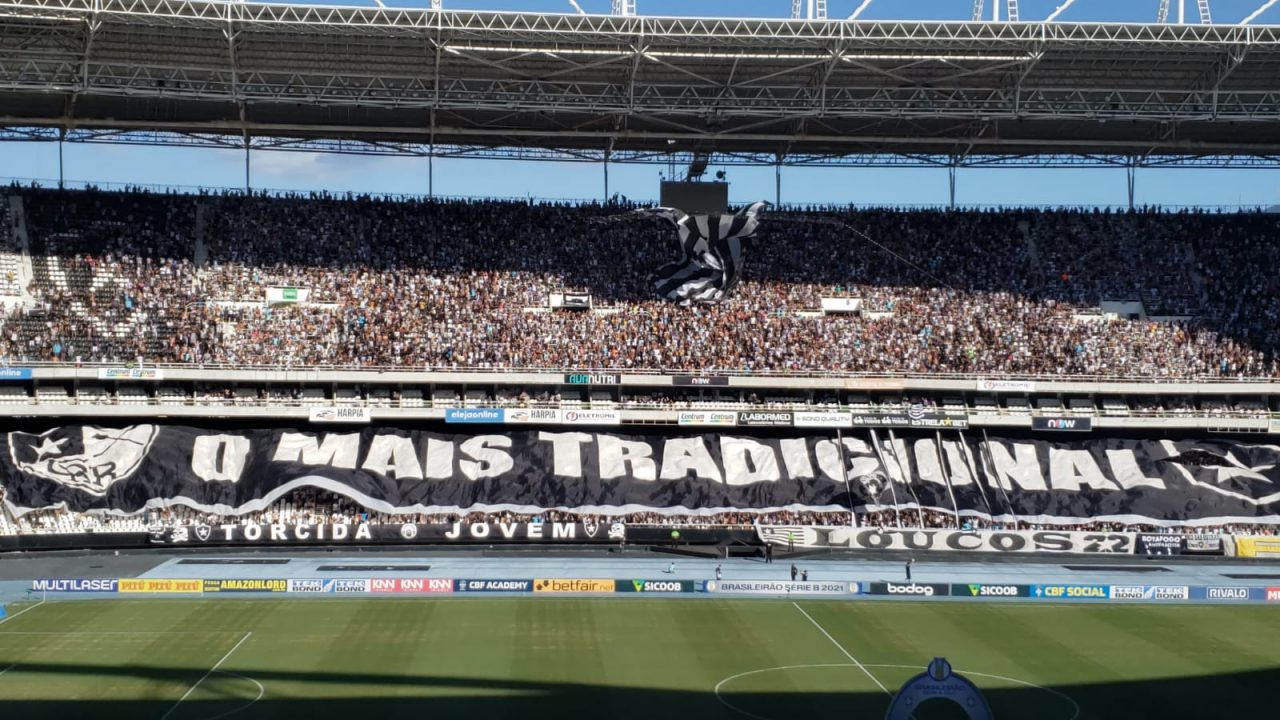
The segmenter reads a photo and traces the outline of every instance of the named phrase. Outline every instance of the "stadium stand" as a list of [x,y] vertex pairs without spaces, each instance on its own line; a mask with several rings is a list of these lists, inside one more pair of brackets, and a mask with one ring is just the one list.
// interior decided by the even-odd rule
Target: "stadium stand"
[[[0,288],[6,311],[0,326],[0,358],[9,363],[154,362],[228,367],[287,366],[691,370],[725,369],[758,373],[842,372],[1011,373],[1063,376],[1262,378],[1279,376],[1275,352],[1280,343],[1280,286],[1267,274],[1241,270],[1276,266],[1280,250],[1267,241],[1280,227],[1277,215],[1019,210],[957,213],[800,208],[774,213],[748,251],[747,275],[735,296],[721,306],[686,308],[656,299],[648,274],[673,255],[670,229],[643,220],[617,221],[630,207],[341,197],[75,192],[16,187],[0,198]],[[1260,419],[1274,411],[1267,398],[1164,394],[1090,397],[995,395],[956,397],[850,391],[525,387],[497,384],[490,387],[196,382],[42,382],[0,386],[0,402],[7,407],[48,405],[290,408],[323,406],[393,408],[514,407],[661,409],[842,408],[865,411],[939,407],[972,415],[1136,417],[1203,416]],[[292,493],[263,512],[213,517],[178,506],[127,516],[45,509],[0,518],[0,535],[138,531],[206,524],[580,520],[588,517],[558,510],[537,515],[407,516],[374,513],[345,497],[309,490]],[[631,515],[590,519],[670,526],[848,525],[849,513],[734,513],[711,515]],[[1010,528],[937,511],[858,512],[860,526]],[[594,305],[585,311],[549,307],[551,295],[586,292]],[[858,300],[858,313],[824,313],[823,299]],[[1145,526],[1092,522],[1072,529],[1153,531]],[[1224,531],[1274,532],[1266,526],[1230,526]],[[866,233],[873,243],[854,238],[845,225]]]
[[[1280,230],[1280,217],[1264,214],[1042,211],[969,212],[792,210],[771,215],[749,250],[747,275],[734,299],[719,306],[690,309],[657,300],[647,275],[672,255],[671,230],[643,221],[597,225],[593,220],[624,213],[627,207],[480,202],[429,202],[399,199],[81,192],[13,188],[25,207],[30,247],[31,280],[22,290],[34,302],[11,311],[0,329],[0,356],[12,361],[146,361],[195,364],[670,369],[732,369],[756,372],[839,371],[1008,373],[1142,377],[1276,377],[1280,325],[1280,280],[1248,269],[1277,266],[1280,249],[1266,240]],[[595,307],[582,311],[548,308],[548,296],[567,291],[590,293]],[[856,298],[860,313],[824,314],[823,298]],[[853,238],[838,224],[834,219],[864,231],[883,249]]]

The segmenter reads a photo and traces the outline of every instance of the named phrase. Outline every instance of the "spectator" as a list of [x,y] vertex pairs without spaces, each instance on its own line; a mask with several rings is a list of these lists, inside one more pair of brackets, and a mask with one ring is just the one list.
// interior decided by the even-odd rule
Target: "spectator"
[[[594,226],[591,220],[619,213],[618,206],[395,200],[358,196],[204,196],[23,190],[32,256],[31,300],[0,324],[0,357],[13,361],[132,361],[290,366],[670,369],[764,371],[1077,374],[1152,377],[1194,376],[1277,377],[1280,322],[1280,280],[1248,269],[1280,265],[1280,216],[1258,214],[1038,211],[965,212],[833,211],[772,214],[748,249],[746,276],[729,302],[690,309],[657,300],[647,274],[676,253],[670,228],[641,221]],[[569,290],[587,291],[604,311],[544,311],[548,295]],[[824,297],[859,297],[861,316],[810,316]],[[1108,318],[1099,312],[1103,300],[1141,301],[1146,319]],[[864,230],[893,255],[851,237],[844,223]],[[288,302],[266,303],[269,288],[297,288]]]
[[[208,514],[183,506],[147,510],[131,517],[96,512],[76,513],[61,509],[34,510],[10,521],[0,513],[0,535],[93,532],[142,532],[155,527],[166,528],[229,524],[354,524],[363,522],[394,525],[409,523],[450,525],[454,523],[581,522],[589,520],[601,526],[621,521],[629,526],[753,528],[757,525],[795,526],[800,525],[838,526],[850,524],[849,512],[756,512],[746,510],[699,515],[658,512],[605,515],[553,510],[538,514],[505,512],[487,513],[391,514],[372,511],[345,497],[315,488],[293,490],[265,510],[237,515]],[[977,529],[1022,530],[1073,530],[1107,532],[1237,533],[1275,535],[1276,526],[1236,524],[1218,527],[1170,528],[1083,520],[1076,524],[1037,525],[1021,522],[1010,524],[994,523],[970,517],[970,526]],[[955,517],[940,511],[894,513],[890,510],[857,513],[857,524],[863,527],[888,527],[896,525],[888,520],[896,514],[906,521],[903,527],[955,528]]]

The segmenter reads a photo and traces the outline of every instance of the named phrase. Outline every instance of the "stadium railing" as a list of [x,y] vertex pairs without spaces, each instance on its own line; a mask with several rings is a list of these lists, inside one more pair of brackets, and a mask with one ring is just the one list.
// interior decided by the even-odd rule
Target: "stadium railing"
[[[358,372],[372,374],[403,373],[453,373],[558,375],[575,374],[609,374],[662,377],[677,376],[707,376],[895,380],[925,380],[1041,382],[1187,384],[1239,383],[1280,383],[1280,376],[1233,376],[1211,375],[1174,376],[1028,373],[987,373],[871,372],[807,369],[793,370],[761,370],[745,368],[692,369],[678,368],[561,367],[557,368],[510,367],[429,366],[243,364],[223,363],[172,363],[147,361],[143,367],[166,370],[197,370],[295,372]],[[86,361],[76,362],[31,361],[10,358],[0,361],[0,366],[39,369],[98,369],[131,367],[126,361],[118,362]]]
[[[231,407],[272,409],[300,409],[314,407],[366,407],[371,409],[440,410],[451,407],[578,409],[583,406],[558,403],[493,399],[477,404],[460,400],[455,403],[435,403],[419,400],[412,404],[393,399],[364,398],[314,401],[280,398],[188,397],[182,400],[155,397],[133,398],[123,401],[113,395],[96,396],[103,399],[90,400],[69,396],[51,401],[32,394],[23,402],[7,402],[8,406],[150,407],[206,407],[212,410]],[[1280,414],[1265,410],[1244,410],[1232,408],[1128,409],[1117,411],[1101,408],[1091,410],[1030,408],[1012,409],[1004,407],[984,408],[970,406],[937,408],[950,416],[974,418],[1009,417],[1020,418],[1043,417],[1120,417],[1134,419],[1146,418],[1280,420]],[[736,412],[746,409],[740,404],[709,401],[651,403],[622,401],[607,403],[590,403],[590,408],[601,409],[669,411],[684,410]],[[754,410],[841,412],[861,413],[883,411],[902,412],[901,406],[887,405],[863,406],[766,401],[749,405]]]

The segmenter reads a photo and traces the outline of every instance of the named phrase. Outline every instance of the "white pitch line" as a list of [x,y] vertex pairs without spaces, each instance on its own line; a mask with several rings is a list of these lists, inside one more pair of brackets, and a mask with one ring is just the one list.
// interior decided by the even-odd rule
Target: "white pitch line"
[[243,711],[260,701],[265,694],[265,688],[260,682],[253,678],[235,673],[223,671],[220,674],[242,679],[254,684],[258,690],[256,697],[243,705],[210,717],[201,720],[218,720]]
[[253,635],[251,631],[245,634],[227,653],[194,684],[190,687],[184,695],[162,716],[160,720],[166,720],[195,690],[200,685],[211,675],[246,641]]
[[[847,664],[815,664],[780,666],[747,671],[724,678],[714,686],[713,693],[720,703],[737,713],[753,720],[774,720],[771,718],[754,714],[738,707],[724,698],[721,691],[724,686],[744,677],[779,671],[825,668],[854,668],[858,666]],[[1073,714],[1066,720],[1078,720],[1081,714],[1081,708],[1074,699],[1062,692],[1020,679],[968,670],[956,670],[957,673],[1005,681],[1058,696],[1073,706]],[[868,664],[866,668],[899,669],[917,671],[922,670],[921,666],[893,664]]]
[[17,664],[11,664],[10,666],[6,667],[2,670],[0,670],[0,676],[2,676],[11,670],[15,667],[17,667]]
[[852,662],[878,686],[885,693],[892,696],[893,692],[891,691],[856,658],[815,620],[797,603],[793,601],[793,606],[803,615],[833,644]]
[[128,636],[206,635],[238,634],[238,631],[95,631],[91,630],[75,631],[58,630],[56,631],[0,631],[0,637],[9,636]]
[[0,619],[0,624],[5,623],[30,611],[43,604],[46,602],[42,599],[36,603],[18,612]]
[[[1073,706],[1073,715],[1067,720],[1078,720],[1082,711],[1080,705],[1070,696],[1058,690],[1015,678],[969,670],[963,670],[955,669],[956,674],[978,676],[998,680],[1006,681],[1055,695],[1065,700]],[[913,670],[920,669],[915,666],[905,665],[873,664],[868,667],[892,669],[904,669]]]
[[722,687],[744,677],[772,672],[801,669],[828,668],[834,667],[843,668],[853,668],[857,666],[846,663],[839,664],[814,664],[779,666],[748,671],[729,676],[718,682],[713,689],[713,694],[721,704],[738,713],[753,720],[774,720],[768,717],[759,715],[743,710],[725,699],[721,692]]

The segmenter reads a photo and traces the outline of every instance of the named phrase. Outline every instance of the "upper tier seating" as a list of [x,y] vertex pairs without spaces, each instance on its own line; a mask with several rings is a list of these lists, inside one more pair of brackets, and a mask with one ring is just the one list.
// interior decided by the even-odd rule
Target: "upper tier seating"
[[[677,255],[674,230],[651,221],[592,223],[627,208],[510,203],[79,192],[23,189],[37,307],[15,313],[0,323],[0,356],[9,360],[217,363],[279,365],[693,369],[1062,374],[1128,376],[1276,376],[1280,323],[1280,215],[1119,213],[1014,210],[998,212],[870,211],[771,212],[747,248],[745,278],[728,303],[691,309],[657,300],[648,273]],[[584,311],[547,310],[547,295],[569,290],[591,293],[595,308]],[[862,314],[821,314],[821,300],[830,296],[861,299]],[[813,217],[844,222],[867,233],[881,248],[860,239],[838,224],[810,222]],[[284,303],[267,304],[269,288],[298,288]],[[197,244],[207,253],[207,263],[195,264]]]

